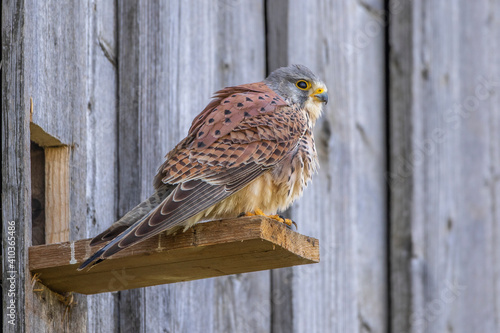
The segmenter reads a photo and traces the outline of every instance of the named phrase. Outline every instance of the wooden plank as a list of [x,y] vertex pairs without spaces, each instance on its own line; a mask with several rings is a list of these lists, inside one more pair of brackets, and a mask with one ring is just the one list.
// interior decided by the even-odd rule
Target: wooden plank
[[[500,91],[500,58],[494,55],[500,53],[499,31],[500,6],[495,2],[485,0],[477,1],[473,4],[465,0],[461,0],[457,20],[468,24],[459,24],[458,31],[459,40],[457,61],[453,61],[459,81],[452,81],[451,87],[457,89],[462,117],[458,134],[457,146],[447,163],[456,168],[457,174],[442,171],[443,180],[457,196],[453,208],[457,208],[456,214],[450,214],[445,225],[443,219],[438,232],[436,224],[425,224],[426,247],[434,251],[429,257],[429,267],[433,267],[428,276],[422,275],[425,282],[432,281],[425,296],[431,294],[419,310],[427,310],[430,304],[440,297],[442,302],[443,289],[456,292],[456,299],[445,306],[447,315],[436,315],[440,318],[432,322],[430,317],[428,328],[433,332],[441,331],[445,327],[450,327],[455,332],[500,332],[499,284],[500,257],[498,231],[500,221],[498,201],[499,192],[494,191],[500,180],[498,153],[500,149],[497,130],[500,123],[499,95]],[[439,53],[443,60],[449,57],[450,50],[444,48],[436,41],[432,41]],[[433,185],[429,190],[433,192],[436,204],[441,197],[436,195],[441,188]],[[444,5],[438,17],[431,20],[441,20],[448,12]],[[434,6],[428,3],[424,12],[433,12]],[[443,263],[452,261],[446,270],[441,270]],[[434,87],[440,78],[430,76]],[[446,33],[448,29],[443,26],[442,39],[447,38]],[[434,211],[443,212],[442,201]],[[434,26],[432,21],[426,21],[425,27]],[[420,193],[427,196],[426,201],[433,198],[424,191]],[[462,181],[459,187],[454,174]],[[439,161],[428,159],[433,164]],[[439,214],[442,219],[447,215]],[[431,308],[437,313],[433,304]],[[437,257],[436,253],[444,254]]]
[[[492,291],[491,295],[497,295],[493,301],[496,311],[493,315],[497,324],[500,323],[500,296],[500,265],[500,225],[494,221],[500,221],[500,94],[497,87],[497,93],[490,95],[490,117],[489,121],[490,127],[490,136],[489,144],[491,163],[491,177],[488,184],[492,195],[492,210],[493,220],[491,234],[492,241],[489,242],[491,257],[493,263],[492,268],[493,273],[496,278],[493,282]],[[491,47],[496,50],[500,50],[500,20],[490,21],[491,27],[489,30],[489,35],[491,39]],[[491,61],[491,77],[496,78],[500,77],[500,60],[492,53],[488,53]],[[493,2],[490,11],[494,13],[498,17],[500,10],[500,2]],[[500,330],[498,326],[496,330]]]
[[[119,214],[123,214],[152,192],[151,182],[157,169],[166,153],[185,137],[192,120],[206,105],[215,91],[228,85],[260,81],[265,77],[265,30],[263,0],[255,1],[229,1],[207,2],[191,1],[156,3],[145,1],[130,3],[119,2],[120,41],[119,64],[120,89],[119,180]],[[252,273],[120,292],[120,329],[129,332],[169,331],[209,332],[232,331],[268,331],[270,321],[269,272]],[[197,301],[191,301],[194,294]]]
[[[88,2],[76,2],[62,7],[58,1],[29,1],[22,2],[24,7],[18,8],[17,17],[24,17],[23,34],[23,48],[24,67],[18,67],[25,80],[22,95],[27,104],[32,97],[33,107],[31,115],[32,125],[27,120],[26,125],[34,130],[34,140],[38,140],[35,134],[46,133],[50,134],[50,140],[41,144],[54,144],[58,142],[69,147],[69,168],[68,172],[70,216],[69,239],[82,239],[85,235],[87,214],[86,199],[86,129],[87,87],[86,74],[88,61],[87,14],[90,10]],[[87,330],[86,301],[85,297],[77,296],[70,312],[60,300],[60,296],[46,289],[33,293],[31,275],[27,274],[24,282],[26,286],[26,321],[24,331],[31,332],[66,331],[82,332]],[[25,220],[26,228],[31,229],[31,220]],[[35,289],[41,288],[40,284],[34,283]],[[20,105],[16,111],[24,110]],[[27,259],[23,264],[28,265]],[[28,241],[25,246],[30,246]]]
[[[88,14],[89,66],[87,70],[88,89],[87,118],[87,142],[86,158],[87,172],[86,183],[87,221],[85,238],[94,236],[106,228],[117,219],[118,183],[118,130],[118,79],[117,56],[118,52],[117,43],[117,1],[94,1],[92,10]],[[87,303],[88,332],[117,332],[119,323],[117,314],[119,313],[118,300],[120,296],[116,293],[104,293],[86,297]]]
[[46,217],[45,232],[46,237],[45,244],[49,244],[68,241],[69,240],[70,206],[69,161],[69,149],[66,145],[61,147],[49,147],[45,148],[45,213]]
[[72,242],[36,246],[29,248],[30,270],[34,273],[38,273],[43,284],[51,289],[61,293],[74,292],[89,294],[122,290],[175,282],[187,281],[225,275],[235,274],[288,266],[319,262],[319,245],[318,240],[294,232],[281,223],[263,217],[247,217],[236,220],[224,220],[200,224],[184,233],[169,236],[161,235],[147,240],[119,253],[110,259],[89,270],[77,271],[76,269],[96,248],[90,249],[90,239]]
[[[143,194],[144,190],[140,186],[142,170],[140,160],[142,156],[140,149],[140,128],[139,92],[141,88],[139,80],[142,71],[139,67],[139,61],[140,51],[145,48],[139,44],[140,37],[146,33],[139,29],[140,12],[140,2],[119,1],[117,5],[118,35],[118,44],[120,49],[118,53],[118,75],[119,79],[118,92],[119,111],[118,116],[118,163],[120,167],[118,171],[118,200],[117,207],[118,215],[122,216],[148,195]],[[118,305],[121,315],[117,324],[119,330],[126,333],[145,332],[144,314],[146,313],[145,304],[146,300],[143,289],[120,291]],[[101,231],[106,230],[105,226],[101,226]]]
[[[412,33],[413,13],[410,5],[406,4],[395,13],[391,13],[389,31],[389,41],[391,49],[388,60],[390,72],[389,82],[390,130],[390,163],[387,178],[390,189],[390,262],[391,332],[410,332],[409,321],[412,311],[410,266],[408,264],[411,260],[411,227],[409,221],[412,209],[412,202],[413,182],[409,181],[398,182],[399,178],[409,176],[407,169],[402,173],[404,165],[403,157],[411,156],[411,137],[414,130],[412,126],[412,89],[411,91],[413,50],[412,46]],[[390,1],[388,6],[396,6],[395,1]]]
[[2,75],[1,79],[2,119],[1,123],[2,167],[2,194],[1,198],[2,230],[2,287],[3,309],[2,332],[24,332],[26,328],[26,307],[23,300],[30,295],[29,287],[25,284],[25,276],[30,275],[25,268],[27,256],[27,246],[31,240],[31,229],[29,223],[31,216],[30,194],[29,135],[29,100],[24,95],[25,78],[21,70],[25,65],[23,36],[25,22],[23,1],[3,1],[2,6],[1,32],[2,36]]
[[[470,2],[463,0],[447,4],[439,4],[432,1],[408,2],[393,17],[390,29],[390,59],[391,175],[391,280],[392,310],[391,327],[393,332],[496,332],[500,330],[498,299],[499,271],[500,267],[498,242],[498,196],[499,142],[497,133],[499,121],[498,94],[500,90],[498,49],[499,23],[493,18],[500,16],[500,6],[489,1]],[[390,5],[398,5],[400,1],[390,1]]]
[[[386,49],[385,29],[388,22],[386,2],[378,0],[359,1],[352,14],[355,20],[351,35],[348,39],[355,48],[352,54],[344,48],[343,53],[345,57],[354,59],[348,76],[353,80],[352,92],[346,92],[352,104],[354,121],[353,125],[352,169],[355,192],[352,202],[354,230],[354,248],[352,254],[356,261],[355,272],[357,276],[356,291],[357,331],[362,332],[389,332],[388,249],[388,212],[387,183],[385,179],[385,173],[387,169],[387,115],[385,59]],[[331,148],[331,154],[335,155],[335,149]],[[332,186],[336,186],[336,181],[332,181]],[[335,114],[331,120],[335,123]],[[344,227],[339,223],[339,229]]]
[[322,263],[307,270],[297,267],[291,271],[273,274],[273,314],[272,328],[279,332],[387,332],[388,318],[387,268],[387,211],[386,186],[384,175],[386,161],[385,138],[384,63],[384,22],[383,17],[384,1],[342,1],[301,2],[291,1],[285,6],[268,5],[268,31],[283,29],[281,36],[288,36],[286,41],[277,41],[282,47],[267,55],[270,64],[282,57],[283,47],[287,50],[286,62],[278,64],[301,63],[309,67],[326,81],[331,101],[315,127],[316,144],[320,160],[320,169],[301,199],[291,209],[292,218],[299,222],[299,231],[319,237],[322,247]]
[[267,48],[266,52],[267,58],[267,69],[269,74],[277,68],[287,66],[289,63],[289,51],[288,47],[289,43],[289,28],[289,0],[276,0],[272,1],[266,1],[266,20],[267,34],[266,38]]
[[271,323],[272,327],[272,332],[280,333],[293,332],[294,324],[294,316],[299,314],[294,313],[293,301],[293,288],[292,284],[294,281],[294,274],[296,273],[292,267],[277,269],[272,271],[271,299],[272,309],[272,319]]

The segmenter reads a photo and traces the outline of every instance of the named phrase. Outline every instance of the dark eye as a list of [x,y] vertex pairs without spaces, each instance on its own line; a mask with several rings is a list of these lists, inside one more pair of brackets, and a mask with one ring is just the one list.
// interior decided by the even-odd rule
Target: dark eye
[[306,90],[310,88],[311,86],[312,85],[308,82],[304,80],[298,80],[296,83],[296,85],[299,89],[304,90]]

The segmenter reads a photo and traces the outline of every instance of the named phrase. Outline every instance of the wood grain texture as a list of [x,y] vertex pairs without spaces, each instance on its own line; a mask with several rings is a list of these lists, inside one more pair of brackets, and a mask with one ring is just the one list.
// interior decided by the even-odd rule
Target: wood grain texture
[[289,13],[289,0],[276,0],[274,1],[266,1],[266,43],[266,57],[268,73],[267,74],[280,67],[286,67],[289,63],[289,56],[288,52],[289,38],[289,33],[288,29],[290,16]]
[[[283,19],[272,20],[289,40],[280,42],[287,48],[287,63],[301,63],[309,67],[326,81],[331,101],[315,129],[316,143],[320,159],[320,169],[302,198],[291,208],[292,218],[299,223],[299,230],[319,237],[322,245],[322,262],[308,270],[293,268],[292,273],[280,272],[273,275],[273,299],[288,298],[287,294],[292,294],[292,299],[274,305],[273,325],[277,332],[382,332],[387,330],[388,311],[386,261],[386,187],[384,178],[385,162],[385,127],[384,72],[380,70],[384,65],[383,1],[356,3],[346,1],[301,2],[288,1],[288,12],[281,12],[279,8],[267,14],[272,18],[283,16],[288,17],[288,25],[278,25]],[[269,63],[280,54],[269,53]]]
[[[118,20],[118,43],[120,47],[118,54],[118,75],[119,79],[118,92],[119,111],[118,116],[118,165],[120,166],[118,176],[118,214],[122,216],[139,202],[146,197],[141,188],[141,175],[140,160],[143,156],[140,147],[140,136],[141,130],[140,121],[139,98],[141,69],[138,68],[140,54],[139,50],[144,49],[144,45],[138,45],[141,31],[139,27],[140,13],[140,2],[118,2],[117,14]],[[145,332],[145,325],[144,318],[146,302],[143,289],[120,292],[118,307],[120,313],[118,327],[122,332]],[[98,232],[107,229],[104,225]]]
[[46,217],[45,232],[45,244],[51,244],[61,242],[65,242],[69,240],[70,221],[70,206],[69,159],[70,149],[66,146],[60,147],[49,147],[45,148],[45,213]]
[[[497,87],[497,93],[491,93],[489,107],[491,111],[488,120],[489,128],[491,137],[488,143],[490,154],[490,178],[488,183],[490,187],[492,214],[491,235],[488,249],[491,253],[492,265],[491,271],[493,278],[492,293],[493,297],[489,299],[494,303],[489,307],[494,309],[494,314],[497,327],[500,322],[500,226],[498,222],[500,219],[500,94]],[[490,26],[489,35],[492,41],[491,47],[497,50],[500,49],[500,3],[494,2],[489,10],[494,13],[495,20],[490,22]],[[492,62],[491,69],[493,74],[491,78],[500,77],[500,61],[490,53],[489,56]]]
[[[117,219],[118,181],[118,139],[118,104],[117,31],[117,3],[112,1],[96,1],[91,3],[91,7],[88,13],[88,28],[87,33],[88,45],[87,92],[87,148],[86,155],[87,175],[86,180],[87,202],[87,223],[86,238],[95,236]],[[118,320],[119,310],[117,292],[87,296],[87,314],[88,332],[118,332]]]
[[[213,93],[224,86],[259,81],[265,77],[265,45],[263,1],[230,1],[208,2],[189,1],[155,4],[145,1],[134,4],[119,4],[120,18],[120,47],[123,51],[119,53],[120,89],[120,125],[119,144],[120,184],[119,213],[123,214],[140,201],[151,194],[153,177],[165,154],[185,136],[193,118],[207,105]],[[221,278],[202,280],[120,293],[120,310],[124,315],[120,317],[120,327],[124,330],[133,332],[166,331],[214,332],[225,331],[269,331],[270,322],[269,271]]]
[[[397,175],[403,170],[404,156],[410,156],[411,136],[413,132],[411,114],[412,90],[407,88],[411,87],[412,75],[412,63],[413,55],[411,45],[412,24],[413,20],[410,6],[406,2],[398,11],[391,14],[389,30],[391,50],[389,56],[390,78],[390,97],[389,101],[390,111],[390,171],[386,177],[390,188],[390,267],[391,327],[392,331],[409,331],[409,318],[411,314],[411,303],[412,299],[410,283],[410,268],[408,264],[411,260],[411,245],[409,220],[412,209],[413,182],[401,182],[396,186],[398,179]],[[401,175],[406,176],[409,171],[405,170]],[[397,204],[395,198],[405,198],[405,200],[399,200]],[[396,223],[392,221],[406,221],[406,223]]]
[[391,161],[389,178],[391,189],[391,279],[392,309],[391,326],[393,332],[495,332],[500,330],[498,299],[499,272],[498,221],[499,114],[498,99],[500,88],[499,58],[493,55],[498,47],[500,7],[492,2],[484,1],[475,2],[459,1],[446,5],[428,1],[402,3],[398,1],[390,1],[391,6],[402,6],[392,16],[390,31],[390,130]]
[[[20,8],[16,14],[24,19],[23,42],[25,46],[23,50],[24,65],[20,68],[25,81],[22,93],[25,103],[33,99],[33,110],[31,117],[33,124],[30,128],[45,132],[53,138],[47,144],[58,142],[69,147],[69,194],[70,216],[69,240],[84,238],[86,226],[86,167],[85,163],[86,141],[86,109],[87,105],[86,94],[87,43],[86,28],[88,7],[86,2],[79,2],[62,6],[56,1],[24,1],[24,8]],[[86,301],[85,297],[76,297],[77,304],[67,316],[66,306],[60,302],[57,295],[45,289],[40,292],[32,292],[31,275],[25,278],[26,289],[30,291],[26,295],[26,321],[24,331],[31,332],[60,332],[66,330],[78,332],[87,331]],[[30,220],[25,220],[26,228],[31,229]],[[34,284],[37,289],[39,284]]]
[[89,247],[90,239],[79,241],[29,247],[30,269],[33,273],[38,273],[42,284],[59,293],[72,292],[91,294],[129,289],[162,284],[179,282],[240,273],[319,262],[319,245],[318,240],[294,232],[281,223],[263,217],[245,217],[235,220],[225,220],[203,223],[185,232],[175,235],[154,237],[116,255],[91,269],[80,271],[75,270],[96,248]]
[[[24,268],[27,263],[25,255],[31,242],[31,205],[30,194],[29,149],[30,135],[29,129],[30,111],[30,97],[34,100],[34,110],[41,111],[54,109],[44,108],[36,109],[38,101],[51,96],[51,92],[64,90],[59,87],[60,77],[44,75],[50,67],[44,65],[55,63],[57,68],[64,66],[65,62],[58,55],[60,51],[56,48],[49,48],[56,54],[48,59],[40,49],[47,50],[46,43],[54,46],[53,39],[61,35],[62,31],[38,35],[44,27],[54,27],[53,22],[57,21],[60,27],[67,27],[71,18],[71,29],[79,30],[78,20],[74,20],[70,15],[66,15],[67,20],[54,20],[55,15],[48,19],[46,15],[30,15],[43,12],[31,1],[2,3],[2,41],[3,45],[2,64],[2,111],[2,141],[3,145],[2,171],[3,175],[2,198],[7,200],[2,205],[3,221],[16,221],[16,280],[15,298],[18,306],[16,310],[17,317],[12,325],[3,320],[5,332],[41,332],[85,329],[85,316],[77,309],[72,312],[72,316],[64,318],[65,308],[53,293],[47,292],[34,295],[30,274]],[[70,86],[72,94],[64,95],[64,101],[78,110],[80,98],[78,83],[83,82],[78,78],[79,70],[69,72],[72,77]],[[84,203],[79,198],[75,198],[75,214],[80,214]],[[68,112],[61,117],[72,117],[72,124],[78,124],[80,116]],[[78,47],[71,48],[63,42],[59,45],[64,49],[78,53]],[[83,65],[73,57],[72,64]],[[70,127],[68,123],[61,125],[67,128],[66,134]],[[78,162],[78,154],[72,157]],[[76,187],[75,194],[82,187]],[[50,7],[50,2],[42,4]],[[74,220],[82,222],[81,217]],[[67,139],[62,133],[60,138]],[[69,6],[64,9],[76,9]],[[78,143],[75,136],[73,143]],[[77,82],[77,87],[71,84]],[[6,228],[3,235],[7,235]]]
[[[25,65],[23,34],[25,20],[24,16],[18,14],[24,11],[24,1],[3,1],[2,6],[2,75],[1,79],[2,95],[2,119],[1,124],[2,158],[2,255],[2,292],[4,315],[2,322],[2,332],[24,332],[26,327],[26,306],[23,300],[30,297],[30,289],[25,283],[25,276],[30,274],[25,268],[27,254],[27,246],[31,240],[30,224],[26,222],[31,220],[30,173],[29,149],[30,145],[28,128],[29,120],[29,99],[24,98],[25,78],[21,70]],[[14,237],[14,243],[9,243],[8,237]],[[13,223],[15,230],[11,230]]]

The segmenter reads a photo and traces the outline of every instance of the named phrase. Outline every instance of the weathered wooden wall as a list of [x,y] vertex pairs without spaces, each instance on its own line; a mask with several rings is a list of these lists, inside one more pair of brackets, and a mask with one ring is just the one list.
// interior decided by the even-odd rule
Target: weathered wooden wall
[[[32,292],[25,287],[25,277],[30,275],[26,272],[27,240],[31,240],[31,225],[23,222],[31,219],[30,205],[31,195],[29,156],[30,149],[28,119],[29,121],[29,101],[24,96],[24,89],[25,83],[22,71],[18,70],[23,64],[24,60],[23,56],[24,46],[22,42],[23,36],[24,16],[16,13],[22,13],[24,9],[22,3],[15,1],[3,1],[2,6],[2,119],[1,123],[2,155],[2,202],[1,206],[2,220],[2,299],[3,303],[2,324],[3,330],[9,332],[22,331],[26,325],[26,319],[24,315],[25,307],[24,299]],[[14,244],[8,237],[15,237]],[[4,26],[10,27],[9,31],[5,31]]]
[[[382,1],[359,3],[347,1],[287,1],[279,6],[269,1],[268,22],[271,31],[279,31],[271,42],[280,45],[268,54],[269,62],[278,67],[293,63],[303,63],[324,78],[329,89],[330,100],[325,113],[316,126],[316,143],[320,158],[320,170],[301,200],[291,208],[292,217],[297,221],[301,232],[319,237],[321,246],[321,265],[288,269],[273,274],[273,313],[277,313],[280,320],[273,323],[273,332],[383,332],[387,330],[388,303],[387,284],[387,238],[386,189],[384,174],[386,161],[385,124],[384,47],[385,39]],[[282,12],[282,8],[289,8],[285,16]]]
[[[86,297],[76,296],[79,306],[74,308],[70,316],[65,318],[65,307],[57,298],[55,294],[48,291],[34,292],[31,283],[31,274],[22,267],[27,261],[26,250],[31,244],[31,181],[29,157],[30,137],[30,121],[51,136],[50,144],[67,145],[70,149],[70,161],[69,178],[71,191],[70,200],[70,239],[79,239],[86,236],[86,160],[86,73],[87,37],[85,33],[87,20],[87,5],[82,2],[62,6],[56,1],[2,1],[2,61],[2,118],[2,183],[2,221],[16,221],[17,233],[17,276],[18,304],[16,325],[11,325],[4,319],[3,326],[5,332],[14,331],[47,332],[86,329]],[[38,144],[47,144],[40,135]],[[4,293],[4,303],[9,296]],[[4,271],[7,266],[4,255]],[[34,108],[30,109],[30,98]]]
[[[8,332],[487,332],[500,332],[500,67],[500,3],[487,0],[441,4],[430,1],[391,0],[337,1],[259,0],[179,1],[89,1],[63,5],[56,1],[2,1],[2,215],[4,240],[8,230],[6,221],[16,221],[17,323],[11,326],[3,316],[3,331]],[[225,86],[261,80],[269,71],[291,63],[303,63],[321,76],[329,87],[330,102],[315,131],[321,169],[301,200],[287,213],[298,222],[300,232],[321,239],[321,264],[225,277],[85,297],[79,295],[68,317],[63,306],[51,291],[33,292],[30,273],[25,270],[26,248],[31,245],[31,221],[30,122],[51,136],[50,143],[70,146],[70,240],[92,237],[152,192],[152,178],[166,153],[186,134],[192,118],[207,104],[214,91]],[[8,299],[6,241],[3,242],[4,310]],[[127,283],[130,275],[109,283]],[[35,106],[30,116],[30,96]]]
[[500,3],[496,1],[461,1],[438,3],[434,1],[390,1],[393,11],[390,29],[390,167],[389,182],[391,190],[391,295],[392,303],[391,326],[393,332],[500,332],[500,248],[499,244],[500,194],[500,58],[498,54],[500,43]]
[[[86,53],[87,61],[87,85],[86,89],[87,99],[86,111],[87,123],[87,161],[86,193],[87,211],[87,230],[86,237],[93,237],[109,226],[109,221],[118,219],[118,144],[117,140],[118,134],[118,46],[117,14],[116,3],[111,1],[91,1],[87,10],[87,31],[88,49]],[[119,313],[118,301],[120,297],[116,292],[87,296],[87,332],[114,332],[119,331],[119,324],[116,319]]]

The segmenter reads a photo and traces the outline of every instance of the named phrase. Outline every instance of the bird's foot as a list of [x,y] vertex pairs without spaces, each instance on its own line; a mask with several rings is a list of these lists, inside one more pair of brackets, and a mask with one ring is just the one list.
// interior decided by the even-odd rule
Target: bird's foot
[[34,292],[39,292],[43,291],[43,288],[39,288],[35,289],[34,286],[35,288],[36,283],[40,283],[42,282],[39,277],[40,277],[40,273],[35,273],[32,278],[31,280],[31,284]]
[[292,225],[294,225],[297,230],[297,225],[293,220],[286,218],[281,215],[276,214],[274,215],[270,215],[266,216],[277,221],[283,223],[287,225],[287,227],[292,228]]
[[297,224],[293,221],[290,219],[285,218],[282,216],[277,214],[273,215],[266,215],[262,210],[257,208],[252,214],[252,212],[248,212],[240,214],[240,216],[262,216],[270,218],[282,223],[286,224],[290,229],[293,224],[297,229]]

